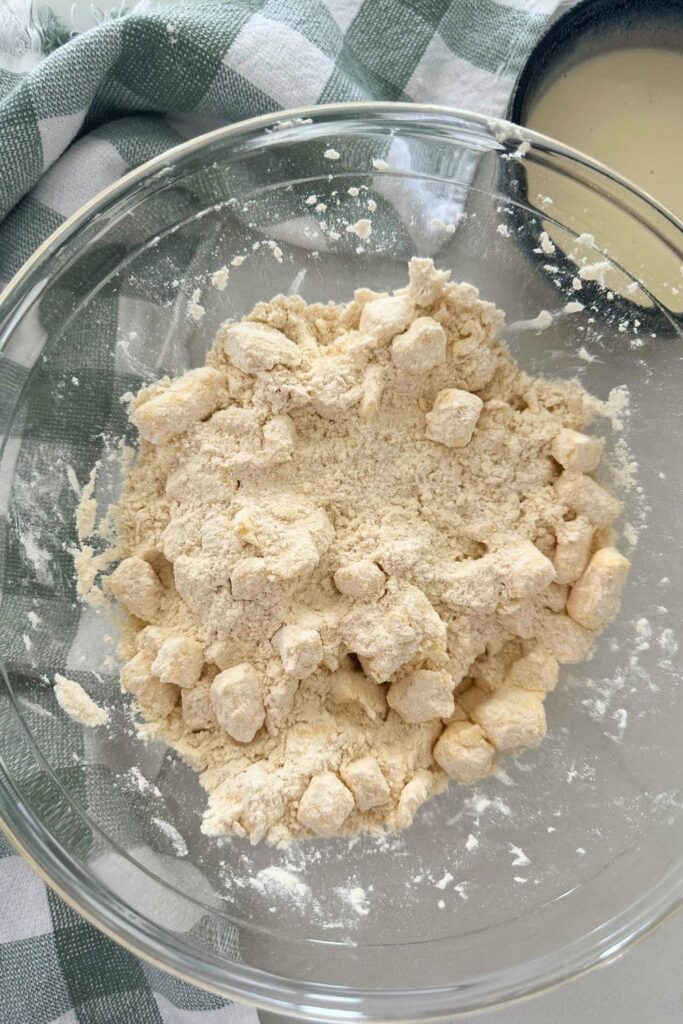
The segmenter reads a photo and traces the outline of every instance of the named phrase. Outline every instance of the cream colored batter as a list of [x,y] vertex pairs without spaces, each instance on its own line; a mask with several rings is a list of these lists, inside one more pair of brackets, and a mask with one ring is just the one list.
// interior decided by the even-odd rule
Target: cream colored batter
[[[673,49],[643,47],[618,49],[601,53],[580,62],[550,83],[535,100],[526,122],[530,128],[565,143],[605,164],[638,186],[679,217],[683,217],[683,54]],[[596,243],[644,283],[647,288],[669,308],[679,312],[683,307],[683,280],[679,264],[664,245],[645,228],[641,229],[631,216],[620,211],[618,203],[612,203],[571,180],[549,172],[541,166],[528,161],[526,169],[532,203],[540,195],[553,199],[547,211],[579,233],[589,231]],[[644,295],[636,292],[629,277],[612,268],[604,277],[604,287],[643,305],[650,304]],[[595,249],[584,245],[571,247],[566,234],[547,223],[548,233],[561,249],[575,256],[578,263],[596,261]]]

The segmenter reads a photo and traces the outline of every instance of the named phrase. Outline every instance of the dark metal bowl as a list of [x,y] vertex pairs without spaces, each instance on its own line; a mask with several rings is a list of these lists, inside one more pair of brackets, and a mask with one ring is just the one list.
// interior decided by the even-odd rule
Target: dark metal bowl
[[570,66],[597,54],[611,49],[638,46],[672,46],[672,40],[683,45],[683,0],[582,0],[558,18],[536,44],[520,73],[511,94],[506,115],[509,120],[525,126],[528,113],[538,92]]
[[[555,20],[531,52],[515,83],[505,116],[516,125],[525,126],[536,97],[552,81],[577,64],[597,54],[611,50],[639,46],[664,47],[683,46],[683,0],[582,0]],[[529,212],[515,214],[515,218],[524,217],[526,230],[520,232],[530,262],[542,275],[548,258],[527,240],[534,239],[545,213],[539,208],[537,221],[531,222]],[[508,161],[504,171],[506,188],[526,204],[533,206],[529,193],[525,168],[522,161]],[[559,248],[552,260],[559,268],[559,277],[565,280],[575,274],[576,266]],[[619,315],[631,315],[635,305],[623,296],[615,295],[614,308]],[[589,304],[599,298],[599,286],[591,282],[584,282],[581,299]],[[646,325],[649,311],[638,306],[638,316]]]

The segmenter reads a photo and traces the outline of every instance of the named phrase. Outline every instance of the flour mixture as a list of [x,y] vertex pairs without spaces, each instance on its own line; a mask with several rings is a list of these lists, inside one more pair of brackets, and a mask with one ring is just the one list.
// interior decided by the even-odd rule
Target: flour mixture
[[470,285],[453,283],[427,259],[410,262],[408,286],[389,296],[361,288],[347,306],[309,305],[295,295],[259,304],[243,322],[223,325],[203,367],[143,389],[132,402],[130,417],[140,434],[140,449],[116,512],[118,566],[103,585],[128,614],[122,683],[140,705],[143,735],[167,740],[199,773],[210,798],[202,829],[274,842],[409,825],[417,808],[450,780],[467,785],[491,773],[500,754],[537,746],[546,732],[544,697],[557,685],[558,664],[581,661],[616,613],[629,562],[612,546],[612,527],[621,503],[594,479],[604,442],[583,432],[601,406],[576,383],[530,377],[519,369],[496,335],[504,316]]

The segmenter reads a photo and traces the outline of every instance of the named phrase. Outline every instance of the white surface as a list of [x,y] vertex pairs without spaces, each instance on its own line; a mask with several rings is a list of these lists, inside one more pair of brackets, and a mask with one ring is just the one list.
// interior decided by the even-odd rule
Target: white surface
[[465,1020],[477,1024],[593,1024],[678,1024],[683,1018],[683,976],[681,972],[681,959],[683,952],[683,913],[679,913],[650,936],[630,948],[617,960],[544,994],[507,1008],[457,1019],[459,1024]]
[[[617,960],[543,994],[502,1009],[453,1018],[452,1024],[679,1024],[683,1017],[683,976],[680,969],[683,946],[683,913],[679,913],[651,935],[629,949]],[[266,1013],[259,1013],[260,1024],[285,1024],[287,1019]]]

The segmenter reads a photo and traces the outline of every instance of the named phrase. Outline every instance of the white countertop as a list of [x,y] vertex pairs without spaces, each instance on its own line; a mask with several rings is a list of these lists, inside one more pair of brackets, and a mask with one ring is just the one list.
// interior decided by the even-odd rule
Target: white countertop
[[[646,938],[632,946],[616,960],[543,994],[501,1009],[455,1018],[451,1024],[569,1024],[679,1024],[683,1019],[683,975],[681,968],[683,949],[683,913],[678,913]],[[286,1018],[259,1012],[260,1024],[286,1024]]]
[[474,1015],[464,1019],[477,1024],[679,1024],[683,1019],[683,974],[680,969],[683,953],[683,913],[679,912],[650,935],[630,948],[616,960],[577,979],[536,997],[506,1008]]

